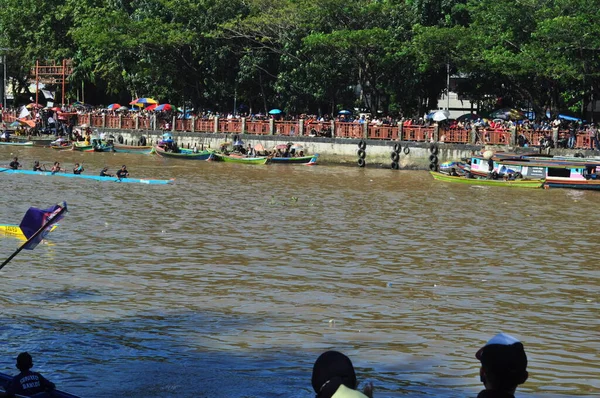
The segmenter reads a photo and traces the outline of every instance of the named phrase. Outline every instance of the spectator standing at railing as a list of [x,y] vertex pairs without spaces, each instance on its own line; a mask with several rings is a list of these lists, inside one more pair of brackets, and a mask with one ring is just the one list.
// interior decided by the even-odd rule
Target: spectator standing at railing
[[594,123],[593,123],[589,126],[590,144],[590,149],[592,150],[596,149],[600,150],[600,143],[598,137],[598,130]]
[[570,123],[569,126],[569,138],[568,143],[567,145],[569,149],[573,149],[575,146],[577,133],[577,129],[574,123]]

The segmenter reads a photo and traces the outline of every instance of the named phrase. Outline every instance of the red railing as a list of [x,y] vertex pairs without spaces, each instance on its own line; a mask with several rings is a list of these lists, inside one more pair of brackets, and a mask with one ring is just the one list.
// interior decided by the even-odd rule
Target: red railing
[[346,138],[364,138],[363,129],[363,124],[356,123],[342,122],[335,122],[335,137]]
[[4,112],[2,116],[2,120],[5,122],[13,122],[17,119],[17,115],[16,112]]
[[138,128],[141,129],[150,129],[151,127],[151,123],[149,118],[143,117],[138,117]]
[[274,121],[274,134],[277,135],[294,136],[299,135],[299,123],[291,121]]
[[452,129],[440,130],[439,135],[439,141],[449,143],[468,143],[470,138],[470,131],[463,128],[454,128]]
[[368,125],[368,138],[372,139],[391,140],[398,140],[398,127],[388,126],[384,126]]
[[241,120],[237,119],[220,119],[218,125],[219,132],[232,133],[241,133],[242,129],[241,122]]
[[214,119],[196,119],[194,123],[194,131],[199,132],[213,132],[214,130]]
[[246,134],[265,135],[269,135],[270,133],[270,129],[269,122],[267,121],[250,121],[246,122]]
[[188,119],[178,119],[176,120],[175,129],[178,131],[191,131],[192,121]]
[[403,135],[402,139],[406,141],[431,141],[433,137],[433,133],[434,129],[433,127],[413,126],[403,126]]

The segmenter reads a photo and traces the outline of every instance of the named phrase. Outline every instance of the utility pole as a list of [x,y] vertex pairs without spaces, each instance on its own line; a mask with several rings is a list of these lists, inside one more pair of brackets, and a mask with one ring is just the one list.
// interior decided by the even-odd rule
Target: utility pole
[[6,53],[7,51],[11,49],[7,48],[0,48],[0,50],[3,54],[1,58],[2,62],[3,70],[2,91],[2,95],[1,102],[3,109],[6,109],[7,105],[7,97],[6,93],[7,89],[7,71],[6,58],[7,60]]
[[447,63],[447,82],[446,80],[447,86],[447,108],[446,108],[449,112],[450,99],[449,95],[450,91],[450,66],[448,61]]

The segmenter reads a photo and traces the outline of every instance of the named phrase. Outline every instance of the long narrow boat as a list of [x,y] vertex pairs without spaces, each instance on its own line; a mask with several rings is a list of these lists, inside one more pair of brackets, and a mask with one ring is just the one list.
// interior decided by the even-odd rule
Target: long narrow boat
[[157,154],[162,157],[171,158],[181,159],[196,160],[208,160],[213,152],[212,150],[203,150],[196,152],[192,150],[188,149],[180,149],[180,152],[168,152],[158,146],[153,147],[153,152]]
[[116,143],[114,143],[113,150],[118,153],[122,153],[145,154],[149,154],[152,152],[153,148],[152,146],[136,146],[124,145]]
[[311,156],[293,157],[274,157],[270,159],[270,163],[281,164],[297,164],[312,165],[316,165],[318,160],[319,154],[315,154]]
[[[0,235],[9,236],[18,238],[22,240],[26,240],[27,239],[20,227],[19,225],[9,224],[5,224],[7,225],[0,225]],[[53,225],[50,230],[50,232],[55,230],[57,226],[58,225]]]
[[[79,398],[78,396],[59,390],[55,390],[53,391],[52,391],[51,395],[42,395],[43,397],[48,396],[50,396],[54,398]],[[13,377],[3,373],[0,373],[0,386],[4,386],[8,384],[13,378]],[[16,395],[17,398],[18,398],[25,397],[20,395]]]
[[79,151],[85,151],[91,149],[93,149],[93,146],[88,144],[87,145],[83,142],[77,142],[72,144],[72,150]]
[[33,146],[34,144],[34,142],[30,141],[24,141],[12,142],[8,142],[0,141],[0,145],[22,146]]
[[0,173],[16,174],[35,175],[54,177],[79,178],[107,182],[128,183],[155,184],[173,184],[175,179],[165,180],[140,179],[132,178],[125,178],[119,179],[116,177],[106,177],[94,175],[59,173],[52,174],[51,172],[39,172],[27,170],[15,170],[4,168],[0,168]]
[[208,160],[215,161],[221,161],[233,163],[245,164],[262,165],[266,164],[270,161],[270,157],[252,157],[248,158],[244,157],[233,156],[223,155],[225,154],[212,153]]
[[520,188],[541,188],[544,181],[542,180],[508,180],[498,179],[500,180],[486,179],[468,178],[461,176],[451,176],[430,170],[430,173],[436,181],[437,180],[447,182],[475,185],[496,186],[500,186]]
[[61,151],[64,150],[73,150],[73,145],[71,144],[67,145],[51,145],[50,148]]

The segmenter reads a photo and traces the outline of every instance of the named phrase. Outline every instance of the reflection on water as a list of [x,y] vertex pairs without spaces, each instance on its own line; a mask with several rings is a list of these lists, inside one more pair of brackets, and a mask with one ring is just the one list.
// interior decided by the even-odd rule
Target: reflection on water
[[[252,166],[179,161],[139,155],[63,152],[34,148],[19,150],[18,155],[27,167],[34,160],[70,164],[83,161],[90,175],[106,164],[113,170],[125,163],[134,177],[177,178],[176,186],[151,186],[0,174],[5,191],[0,223],[18,223],[29,205],[43,207],[66,199],[71,211],[49,238],[52,243],[21,254],[3,270],[1,371],[12,373],[16,354],[24,349],[33,353],[37,368],[67,390],[88,397],[130,396],[311,397],[310,376],[313,362],[322,351],[333,348],[346,352],[354,360],[361,378],[374,381],[378,396],[474,396],[480,388],[475,350],[500,330],[521,338],[530,357],[530,380],[519,390],[523,396],[591,396],[600,393],[598,361],[598,277],[596,248],[600,235],[592,226],[598,222],[599,193],[561,190],[505,190],[494,187],[456,186],[433,181],[426,172],[330,167]],[[18,240],[3,238],[0,247],[6,258],[18,245]],[[0,148],[0,159],[9,160],[12,150]]]

